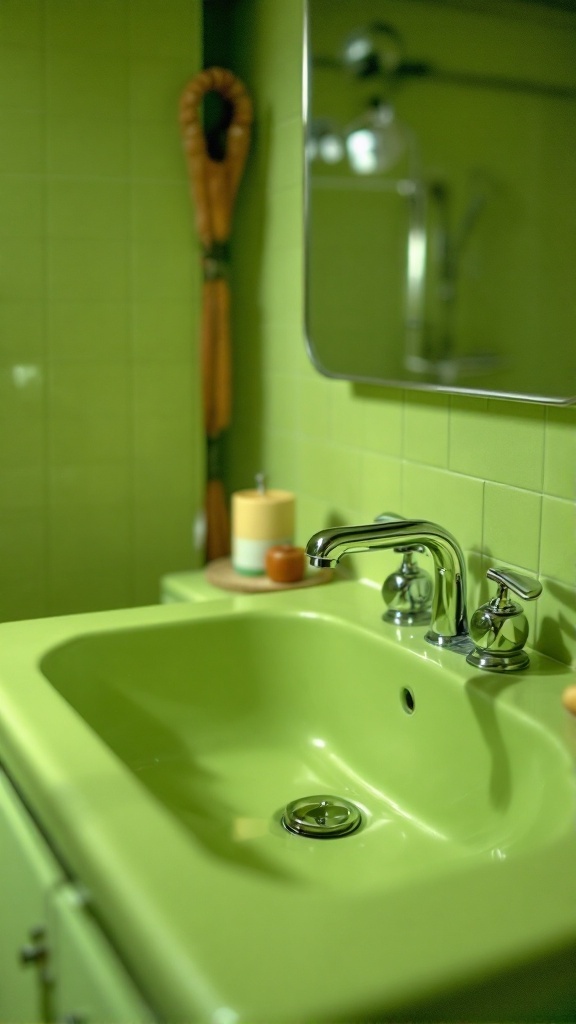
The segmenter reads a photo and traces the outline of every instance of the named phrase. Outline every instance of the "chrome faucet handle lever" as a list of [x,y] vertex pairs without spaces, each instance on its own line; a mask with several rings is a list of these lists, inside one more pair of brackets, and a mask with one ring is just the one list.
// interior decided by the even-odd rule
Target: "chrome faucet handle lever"
[[531,577],[516,573],[503,568],[498,568],[492,567],[488,569],[486,574],[487,578],[496,582],[502,587],[507,590],[511,590],[519,597],[524,600],[528,601],[536,599],[542,592],[542,586],[539,581]]
[[529,666],[529,658],[524,649],[529,630],[528,622],[521,606],[509,598],[509,590],[525,600],[534,600],[543,592],[539,580],[501,568],[490,567],[487,571],[487,578],[497,583],[498,591],[496,596],[476,610],[470,621],[470,635],[474,643],[474,649],[466,658],[472,666],[490,671],[501,672],[517,671]]

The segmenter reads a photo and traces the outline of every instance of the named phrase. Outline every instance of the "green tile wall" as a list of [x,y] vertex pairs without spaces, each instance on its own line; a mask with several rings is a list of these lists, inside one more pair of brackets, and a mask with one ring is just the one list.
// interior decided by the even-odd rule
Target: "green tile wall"
[[[527,608],[532,624],[531,642],[543,652],[566,663],[576,660],[576,553],[575,510],[576,409],[535,407],[507,401],[431,396],[358,386],[321,377],[306,358],[303,331],[302,174],[300,92],[302,9],[300,0],[236,0],[231,13],[234,42],[234,70],[245,79],[255,98],[256,122],[253,147],[237,211],[233,247],[235,362],[235,416],[229,456],[231,489],[249,485],[256,471],[265,468],[271,485],[294,488],[298,497],[298,538],[303,543],[312,532],[330,523],[367,521],[383,509],[439,521],[461,539],[469,564],[471,602],[488,597],[485,569],[500,562],[540,576],[545,590],[537,605]],[[396,560],[392,554],[357,556],[351,569],[379,582]]]
[[196,346],[199,293],[197,250],[177,120],[178,99],[185,82],[201,65],[201,2],[192,0],[2,0],[0,16],[0,620],[157,601],[160,574],[197,565],[191,525],[201,500],[202,463]]

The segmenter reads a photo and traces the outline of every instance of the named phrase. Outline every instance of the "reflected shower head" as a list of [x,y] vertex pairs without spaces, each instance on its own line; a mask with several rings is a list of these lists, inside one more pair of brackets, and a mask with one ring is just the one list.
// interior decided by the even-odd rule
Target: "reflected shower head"
[[407,145],[406,128],[397,121],[394,109],[390,104],[376,99],[367,112],[349,126],[346,135],[346,151],[352,169],[359,174],[367,175],[385,172],[396,164],[405,152]]
[[362,29],[355,31],[345,41],[342,53],[342,60],[344,65],[354,76],[363,78],[381,74],[393,74],[400,65],[402,44],[400,35],[393,26],[380,22],[374,22]]

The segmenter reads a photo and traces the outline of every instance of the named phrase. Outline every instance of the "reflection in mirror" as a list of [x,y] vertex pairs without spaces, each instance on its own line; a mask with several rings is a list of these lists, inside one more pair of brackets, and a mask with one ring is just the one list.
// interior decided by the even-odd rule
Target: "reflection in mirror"
[[576,401],[576,2],[570,0],[316,0],[309,0],[305,88],[307,232],[306,277],[307,330],[312,361],[327,375],[366,382],[561,403]]

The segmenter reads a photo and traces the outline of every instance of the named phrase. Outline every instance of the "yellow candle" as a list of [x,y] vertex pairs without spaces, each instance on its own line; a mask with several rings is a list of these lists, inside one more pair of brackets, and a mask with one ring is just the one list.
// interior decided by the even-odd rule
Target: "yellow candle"
[[292,544],[294,535],[295,507],[295,498],[291,492],[271,489],[265,490],[252,489],[237,492],[232,495],[232,565],[237,572],[249,575],[260,575],[264,573],[266,553],[269,548],[281,544]]

